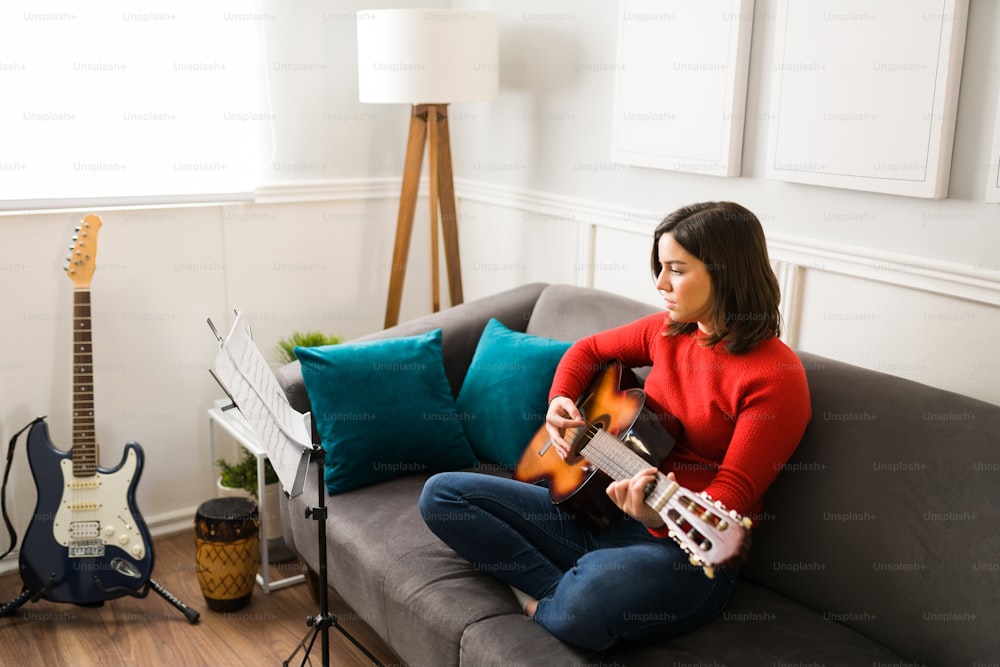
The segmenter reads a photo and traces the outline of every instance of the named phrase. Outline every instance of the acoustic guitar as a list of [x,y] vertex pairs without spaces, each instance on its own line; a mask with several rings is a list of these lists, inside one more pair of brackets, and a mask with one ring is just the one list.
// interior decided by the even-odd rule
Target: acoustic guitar
[[[611,503],[604,491],[610,482],[630,478],[651,466],[648,454],[658,448],[643,438],[670,437],[652,414],[644,409],[645,393],[639,388],[621,389],[622,365],[617,361],[599,372],[577,404],[586,425],[567,430],[566,439],[572,443],[572,454],[565,460],[559,455],[543,425],[529,443],[515,469],[513,478],[529,483],[547,483],[552,502],[582,516],[598,526],[606,525],[609,520],[604,508]],[[646,504],[656,511],[667,526],[669,534],[689,555],[692,563],[702,567],[707,576],[713,577],[715,567],[723,567],[744,557],[749,544],[750,520],[730,510],[704,493],[694,493],[658,472],[655,483],[646,496]]]
[[95,426],[90,286],[96,263],[97,234],[102,222],[97,215],[87,215],[77,229],[65,271],[74,284],[73,297],[72,449],[67,453],[53,447],[45,421],[38,419],[31,425],[27,439],[27,455],[37,492],[37,502],[18,558],[25,590],[38,591],[45,600],[97,606],[105,600],[133,594],[148,582],[154,563],[149,533],[135,502],[135,491],[143,466],[143,451],[137,443],[128,443],[119,466],[111,469],[100,468]]

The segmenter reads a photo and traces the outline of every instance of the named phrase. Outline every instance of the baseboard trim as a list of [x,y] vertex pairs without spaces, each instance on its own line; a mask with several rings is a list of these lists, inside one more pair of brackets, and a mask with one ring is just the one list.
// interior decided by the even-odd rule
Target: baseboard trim
[[[153,517],[144,517],[148,529],[152,539],[170,536],[191,530],[193,535],[194,518],[198,507],[190,507],[157,515]],[[19,548],[15,550],[0,562],[0,575],[19,570]],[[192,540],[192,554],[194,544]]]

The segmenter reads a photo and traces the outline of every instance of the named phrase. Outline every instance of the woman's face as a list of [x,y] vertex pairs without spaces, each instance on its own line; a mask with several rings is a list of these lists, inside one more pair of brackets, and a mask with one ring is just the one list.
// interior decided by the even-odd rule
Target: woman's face
[[712,333],[711,319],[712,315],[711,305],[712,287],[711,277],[705,264],[688,252],[677,242],[669,232],[659,238],[658,247],[659,260],[661,269],[655,284],[665,300],[668,313],[673,321],[682,322],[697,322],[701,331],[707,334]]

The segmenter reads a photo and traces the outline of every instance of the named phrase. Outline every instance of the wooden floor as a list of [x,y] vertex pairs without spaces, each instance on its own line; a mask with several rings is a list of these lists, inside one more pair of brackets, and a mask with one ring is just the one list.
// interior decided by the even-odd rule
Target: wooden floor
[[[155,566],[151,577],[201,616],[197,624],[192,624],[176,609],[152,590],[146,598],[123,597],[108,601],[100,609],[43,601],[25,604],[8,617],[0,618],[0,664],[5,667],[62,666],[168,666],[255,667],[259,665],[283,665],[302,640],[312,637],[305,618],[320,611],[307,583],[299,584],[265,594],[256,586],[249,605],[235,612],[215,612],[208,609],[198,583],[194,561],[194,532],[154,540]],[[399,659],[354,615],[331,589],[329,600],[331,613],[337,615],[338,623],[386,665],[400,665]],[[371,661],[336,628],[330,628],[330,665],[356,667],[373,665]],[[19,573],[13,572],[0,576],[0,603],[14,599],[22,587]],[[271,566],[272,580],[300,572],[301,564],[295,560]],[[308,665],[322,665],[321,638],[317,636]],[[306,652],[300,650],[288,664],[301,665]]]

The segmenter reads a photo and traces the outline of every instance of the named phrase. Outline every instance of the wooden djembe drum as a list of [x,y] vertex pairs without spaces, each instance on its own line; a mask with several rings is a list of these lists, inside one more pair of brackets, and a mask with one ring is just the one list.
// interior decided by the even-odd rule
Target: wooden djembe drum
[[232,611],[246,606],[251,598],[259,564],[259,518],[257,505],[252,499],[244,497],[214,498],[202,503],[196,511],[195,526],[196,564],[199,583],[209,609],[216,611]]

